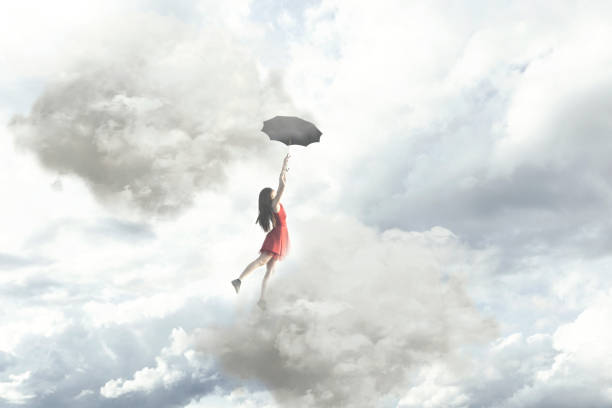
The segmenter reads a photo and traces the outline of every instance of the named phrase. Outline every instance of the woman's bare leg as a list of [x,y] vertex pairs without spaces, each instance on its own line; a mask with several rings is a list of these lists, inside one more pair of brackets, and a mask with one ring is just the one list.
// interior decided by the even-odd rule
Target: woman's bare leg
[[247,266],[241,274],[239,278],[237,278],[241,280],[245,277],[251,272],[255,269],[266,264],[272,257],[274,255],[268,252],[262,252],[259,257],[247,265]]
[[267,281],[273,270],[277,261],[277,259],[272,258],[267,262],[266,267],[266,272],[263,279],[262,284],[261,290],[260,301],[264,300],[264,295],[267,284]]

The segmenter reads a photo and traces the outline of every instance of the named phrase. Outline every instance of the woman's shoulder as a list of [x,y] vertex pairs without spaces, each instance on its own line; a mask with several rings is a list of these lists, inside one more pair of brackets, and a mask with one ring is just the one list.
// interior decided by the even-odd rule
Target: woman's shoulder
[[279,202],[274,210],[275,213],[279,213],[282,207],[282,204]]

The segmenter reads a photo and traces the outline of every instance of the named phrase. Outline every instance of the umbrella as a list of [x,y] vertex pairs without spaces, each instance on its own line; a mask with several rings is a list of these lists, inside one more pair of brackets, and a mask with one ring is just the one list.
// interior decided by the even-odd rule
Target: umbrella
[[274,118],[264,121],[264,125],[262,131],[268,135],[270,139],[282,142],[288,146],[293,145],[299,145],[306,146],[311,143],[320,141],[321,131],[313,124],[297,117],[287,116],[275,116]]

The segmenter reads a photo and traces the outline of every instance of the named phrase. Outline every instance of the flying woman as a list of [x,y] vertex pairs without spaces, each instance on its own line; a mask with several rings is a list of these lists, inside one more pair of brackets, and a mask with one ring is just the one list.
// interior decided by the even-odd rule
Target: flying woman
[[[261,247],[259,257],[246,266],[240,277],[231,282],[238,294],[241,285],[242,279],[252,271],[261,266],[266,265],[266,272],[262,282],[260,298],[257,305],[265,309],[264,295],[267,281],[274,268],[277,261],[283,260],[289,249],[290,244],[286,220],[286,214],[280,200],[285,189],[286,182],[287,164],[290,156],[288,152],[284,159],[282,169],[279,178],[279,185],[276,191],[269,187],[263,188],[259,194],[259,214],[256,221],[267,234]],[[273,228],[269,229],[272,223]]]

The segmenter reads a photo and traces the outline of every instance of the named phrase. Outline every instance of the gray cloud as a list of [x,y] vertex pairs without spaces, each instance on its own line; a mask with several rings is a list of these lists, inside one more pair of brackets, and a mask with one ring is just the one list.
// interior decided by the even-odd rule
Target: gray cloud
[[[380,228],[398,227],[408,230],[422,230],[441,224],[479,248],[494,244],[506,253],[500,271],[516,270],[515,261],[548,251],[561,256],[574,255],[599,257],[608,253],[612,227],[609,223],[612,186],[610,182],[610,115],[612,82],[606,67],[611,56],[603,34],[609,34],[609,5],[598,1],[587,11],[574,2],[554,5],[554,10],[538,8],[526,14],[522,1],[502,8],[483,2],[474,7],[451,7],[434,2],[421,9],[364,3],[358,9],[346,7],[344,2],[323,2],[318,12],[326,17],[309,19],[313,34],[325,30],[326,36],[310,35],[296,41],[296,67],[310,63],[312,53],[321,52],[317,75],[304,79],[296,68],[293,86],[322,109],[317,113],[328,128],[332,128],[348,158],[338,186],[337,208]],[[340,56],[329,59],[320,49],[338,47]],[[323,98],[309,88],[326,89]]]
[[[497,155],[503,136],[492,131],[494,124],[508,114],[508,95],[489,85],[465,90],[466,99],[480,100],[478,95],[490,95],[483,100],[457,110],[465,113],[447,118],[427,129],[418,130],[405,137],[397,134],[396,149],[376,144],[349,172],[351,179],[368,180],[362,183],[342,183],[343,190],[352,211],[370,223],[386,228],[396,226],[411,230],[427,229],[434,225],[443,225],[478,247],[493,245],[503,248],[505,256],[500,268],[507,271],[523,257],[553,251],[564,257],[577,255],[598,256],[608,254],[612,235],[612,225],[609,221],[612,190],[610,162],[607,158],[612,151],[609,136],[612,130],[603,112],[612,102],[609,97],[611,87],[603,83],[600,88],[590,88],[570,99],[566,99],[542,113],[541,142],[533,142],[507,158]],[[502,160],[508,160],[509,171],[496,171]]]
[[96,224],[88,228],[86,226],[85,231],[96,236],[116,239],[117,238],[135,241],[153,239],[155,238],[155,234],[149,224],[128,221],[111,218],[107,218],[98,221]]
[[46,264],[50,262],[49,260],[38,256],[31,257],[11,254],[4,253],[0,253],[0,270],[6,270],[36,265]]
[[270,149],[267,137],[259,131],[263,119],[292,106],[277,74],[264,80],[260,77],[255,62],[239,42],[226,33],[212,28],[199,33],[185,25],[153,15],[119,19],[113,23],[119,34],[130,24],[141,28],[136,32],[130,32],[128,37],[110,36],[98,45],[107,51],[74,63],[67,75],[50,82],[27,116],[15,115],[9,123],[18,146],[34,153],[44,167],[60,174],[75,174],[84,179],[97,198],[107,206],[115,208],[136,208],[146,215],[174,215],[192,204],[194,194],[203,189],[218,189],[225,184],[225,168],[231,161]]
[[[462,289],[462,285],[442,266],[445,261],[466,262],[466,249],[446,230],[438,227],[424,233],[390,230],[380,234],[351,219],[318,217],[304,222],[293,222],[291,227],[297,237],[309,237],[290,264],[282,265],[283,274],[272,280],[269,296],[269,311],[263,314],[253,305],[254,310],[244,310],[233,324],[206,327],[198,334],[201,351],[214,354],[226,375],[259,380],[273,393],[281,406],[379,406],[381,399],[400,395],[413,370],[434,360],[452,355],[463,345],[488,340],[495,332],[495,322],[481,316]],[[249,277],[243,283],[243,288],[260,283]]]
[[8,296],[20,299],[25,299],[37,297],[62,286],[60,282],[46,277],[34,276],[33,277],[29,277],[19,282],[10,282],[3,284],[0,288],[0,293],[4,296]]
[[91,242],[110,241],[137,242],[141,241],[154,240],[156,236],[150,224],[141,222],[128,221],[109,217],[99,218],[85,222],[81,219],[69,217],[64,217],[53,221],[38,230],[33,231],[24,241],[24,247],[29,251],[35,251],[38,247],[52,243],[57,240],[59,235],[66,231],[72,231],[82,234],[83,238]]
[[3,372],[15,362],[15,357],[8,353],[0,351],[0,372]]

